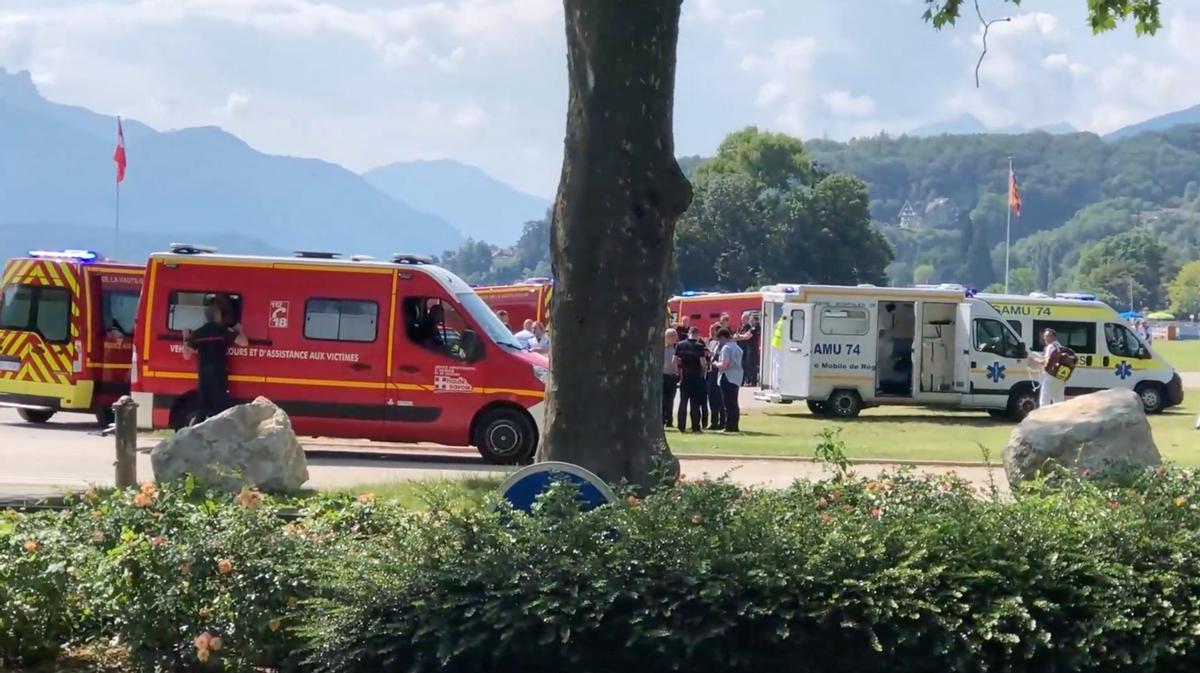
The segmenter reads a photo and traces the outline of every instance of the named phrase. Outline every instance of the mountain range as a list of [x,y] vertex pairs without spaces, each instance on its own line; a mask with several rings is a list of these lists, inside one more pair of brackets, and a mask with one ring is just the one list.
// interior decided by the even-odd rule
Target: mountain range
[[[15,256],[31,248],[91,248],[136,261],[176,240],[208,244],[233,253],[282,254],[301,248],[383,256],[398,251],[434,254],[457,248],[467,234],[515,241],[525,221],[543,216],[546,203],[501,184],[475,168],[452,162],[420,162],[397,164],[375,173],[371,181],[343,167],[322,160],[273,155],[257,151],[237,137],[213,126],[160,131],[132,119],[123,120],[129,163],[127,177],[120,189],[120,250],[115,239],[117,201],[113,157],[117,120],[85,109],[51,102],[40,95],[29,73],[0,71],[0,259]],[[424,194],[457,194],[443,203]],[[419,208],[397,194],[404,194],[423,205]],[[385,185],[388,193],[373,186],[372,181]],[[462,204],[478,204],[474,213]],[[490,209],[490,221],[480,214]]]
[[1035,131],[1040,131],[1054,135],[1068,134],[1078,132],[1072,125],[1063,122],[1033,127],[1014,125],[1002,127],[989,127],[976,117],[967,112],[954,118],[917,126],[904,133],[908,135],[918,137],[930,137],[942,135],[1008,134],[1020,134]]

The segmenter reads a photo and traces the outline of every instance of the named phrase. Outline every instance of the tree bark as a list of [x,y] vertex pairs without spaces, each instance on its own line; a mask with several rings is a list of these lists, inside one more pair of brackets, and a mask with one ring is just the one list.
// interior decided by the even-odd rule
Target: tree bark
[[675,223],[691,201],[691,187],[676,162],[673,143],[673,95],[681,0],[564,0],[568,51],[569,101],[564,157],[551,234],[551,252],[556,286],[552,317],[554,328],[545,433],[538,456],[542,460],[561,460],[584,466],[611,483],[623,481],[642,487],[651,486],[657,473],[672,476],[679,468],[666,443],[661,410],[664,317]]

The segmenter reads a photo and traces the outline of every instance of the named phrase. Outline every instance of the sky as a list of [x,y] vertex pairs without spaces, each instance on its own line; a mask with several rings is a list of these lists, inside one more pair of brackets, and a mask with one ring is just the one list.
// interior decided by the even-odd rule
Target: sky
[[[51,100],[134,118],[161,129],[218,124],[264,152],[327,159],[358,171],[401,160],[451,158],[474,164],[524,191],[548,197],[557,189],[567,100],[562,0],[0,0],[0,68],[30,71],[41,92]],[[1164,28],[1157,36],[1136,38],[1131,23],[1095,37],[1086,23],[1086,0],[1024,0],[1019,8],[999,0],[978,0],[987,18],[1013,17],[992,27],[979,89],[973,80],[981,33],[972,7],[955,28],[937,31],[921,19],[924,0],[684,0],[677,73],[675,146],[679,155],[711,154],[726,133],[751,124],[807,138],[847,139],[886,131],[893,134],[970,113],[991,127],[1034,127],[1061,122],[1100,133],[1200,102],[1200,0],[1164,1]]]

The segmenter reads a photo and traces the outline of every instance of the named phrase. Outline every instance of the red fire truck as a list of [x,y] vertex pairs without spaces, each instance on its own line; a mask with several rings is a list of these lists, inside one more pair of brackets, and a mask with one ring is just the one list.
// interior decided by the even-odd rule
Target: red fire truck
[[672,324],[682,323],[700,328],[703,337],[707,338],[709,326],[719,320],[722,314],[729,314],[731,328],[736,329],[741,325],[743,312],[761,314],[762,306],[762,292],[723,293],[685,292],[681,295],[671,298],[668,304]]
[[196,413],[196,363],[182,358],[183,334],[203,324],[205,305],[218,300],[230,309],[229,322],[241,324],[250,345],[229,349],[230,392],[235,403],[263,395],[288,412],[297,433],[304,435],[475,446],[490,463],[519,463],[531,459],[537,444],[543,415],[547,358],[523,351],[485,303],[460,278],[416,255],[398,255],[388,262],[341,258],[337,254],[301,252],[294,259],[220,255],[211,248],[177,244],[169,252],[152,254],[147,265],[147,286],[141,297],[135,357],[134,394],[139,403],[139,427],[177,429],[191,423]]
[[113,402],[129,392],[134,319],[144,271],[142,266],[109,262],[95,252],[80,250],[30,252],[28,256],[9,260],[0,279],[0,406],[15,407],[24,421],[43,424],[60,411],[92,413],[103,426],[111,422]]
[[493,311],[506,310],[509,315],[509,324],[512,330],[520,330],[524,321],[528,319],[548,324],[550,313],[550,303],[553,292],[553,284],[549,278],[533,278],[518,284],[508,285],[475,287],[475,291]]

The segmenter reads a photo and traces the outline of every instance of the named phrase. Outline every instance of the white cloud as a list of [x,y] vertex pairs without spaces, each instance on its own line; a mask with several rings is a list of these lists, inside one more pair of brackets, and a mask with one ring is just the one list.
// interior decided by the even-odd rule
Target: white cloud
[[875,102],[871,97],[866,95],[856,96],[844,90],[834,90],[824,95],[823,100],[830,111],[836,115],[843,115],[857,117],[866,117],[875,113]]
[[452,119],[454,126],[466,130],[475,130],[487,126],[489,122],[489,117],[486,111],[478,105],[472,102],[461,106],[455,113]]
[[234,116],[242,113],[250,105],[251,99],[249,95],[238,91],[232,91],[226,98],[224,110],[227,115]]
[[755,99],[757,106],[775,113],[775,123],[789,133],[800,134],[810,131],[806,126],[812,101],[813,69],[817,48],[817,42],[809,36],[775,41],[763,54],[749,54],[742,56],[741,65],[743,70],[760,76],[762,80]]

